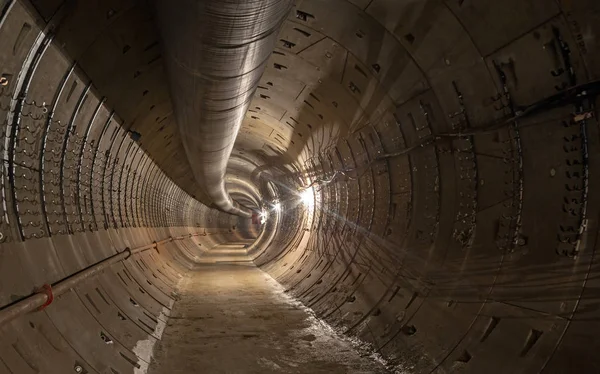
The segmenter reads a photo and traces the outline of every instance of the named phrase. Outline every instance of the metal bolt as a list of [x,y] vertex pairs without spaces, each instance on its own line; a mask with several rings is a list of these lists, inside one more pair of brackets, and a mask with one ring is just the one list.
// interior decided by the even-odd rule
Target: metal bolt
[[556,170],[553,168],[551,168],[550,171],[550,176],[553,177],[556,175]]
[[74,371],[77,373],[83,373],[83,367],[79,365],[75,365],[74,367]]

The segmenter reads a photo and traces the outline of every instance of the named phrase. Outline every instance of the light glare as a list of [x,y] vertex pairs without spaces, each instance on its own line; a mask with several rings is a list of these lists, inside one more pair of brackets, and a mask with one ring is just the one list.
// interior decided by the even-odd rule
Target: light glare
[[268,212],[266,210],[262,210],[260,214],[261,221],[261,224],[263,224],[267,221],[268,217]]
[[303,204],[309,207],[313,206],[314,202],[314,191],[312,187],[310,187],[301,192],[300,197]]

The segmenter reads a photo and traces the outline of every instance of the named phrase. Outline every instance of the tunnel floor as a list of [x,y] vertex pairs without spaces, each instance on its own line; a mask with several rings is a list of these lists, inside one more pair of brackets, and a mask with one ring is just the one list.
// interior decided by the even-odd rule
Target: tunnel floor
[[342,338],[318,320],[301,304],[286,295],[282,287],[275,280],[255,266],[247,256],[243,244],[229,244],[216,247],[201,258],[196,268],[188,273],[182,280],[179,287],[179,299],[174,308],[162,338],[155,348],[154,359],[150,366],[149,374],[207,373],[387,373],[384,366],[347,340]]

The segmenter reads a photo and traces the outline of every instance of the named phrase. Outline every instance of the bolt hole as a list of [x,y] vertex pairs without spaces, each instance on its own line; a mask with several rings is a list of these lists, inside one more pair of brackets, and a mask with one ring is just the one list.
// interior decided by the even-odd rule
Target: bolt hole
[[100,335],[101,338],[105,344],[113,344],[113,340],[108,337],[105,333],[101,332]]
[[464,350],[462,354],[454,361],[458,362],[467,363],[471,360],[472,357],[470,353],[466,350]]
[[402,327],[402,333],[409,336],[414,335],[417,331],[416,327],[413,325],[406,325]]
[[2,74],[1,78],[0,76],[0,85],[3,86],[7,86],[9,83],[9,75],[5,74]]

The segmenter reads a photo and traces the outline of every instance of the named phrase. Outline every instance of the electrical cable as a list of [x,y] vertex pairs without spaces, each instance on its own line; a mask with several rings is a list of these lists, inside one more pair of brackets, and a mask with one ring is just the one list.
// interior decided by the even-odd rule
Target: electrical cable
[[[453,133],[448,133],[432,134],[423,138],[416,144],[396,152],[381,154],[363,166],[335,171],[333,175],[328,179],[317,179],[307,186],[300,189],[304,190],[312,187],[318,184],[321,188],[333,182],[340,174],[351,180],[359,180],[373,164],[379,161],[408,154],[416,150],[436,143],[441,140],[457,138],[493,133],[505,127],[515,124],[516,121],[540,112],[546,110],[561,107],[590,97],[594,97],[600,95],[600,81],[595,81],[584,84],[575,86],[567,89],[559,93],[517,110],[513,110],[514,114],[509,117],[491,123],[485,126],[474,128],[469,131]],[[358,176],[351,176],[346,174],[360,169],[364,169]]]

